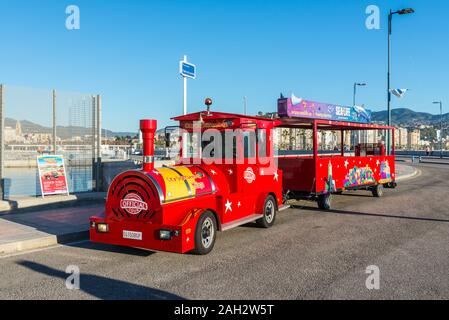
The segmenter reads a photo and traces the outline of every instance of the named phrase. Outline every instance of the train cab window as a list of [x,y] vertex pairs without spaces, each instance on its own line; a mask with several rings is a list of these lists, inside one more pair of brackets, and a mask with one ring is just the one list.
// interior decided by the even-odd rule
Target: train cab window
[[268,154],[267,149],[267,131],[265,130],[257,130],[257,137],[258,151],[258,155],[260,158],[264,158],[267,157]]
[[202,159],[237,159],[237,137],[233,135],[228,135],[224,132],[217,133],[210,135],[203,135],[202,147]]
[[255,132],[253,131],[246,131],[244,132],[243,133],[243,137],[244,157],[246,159],[250,159],[255,158],[256,154],[256,139]]

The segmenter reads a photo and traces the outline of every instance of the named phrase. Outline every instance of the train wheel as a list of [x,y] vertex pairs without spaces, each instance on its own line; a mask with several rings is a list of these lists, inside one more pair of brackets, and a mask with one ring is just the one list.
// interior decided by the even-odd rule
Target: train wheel
[[263,212],[263,218],[260,219],[256,221],[257,225],[262,228],[269,228],[273,226],[275,224],[277,209],[276,201],[272,195],[269,195],[266,200],[264,205]]
[[215,244],[217,232],[217,222],[214,216],[210,211],[206,211],[200,218],[198,221],[195,232],[195,248],[193,251],[194,254],[201,255],[206,255],[210,253],[213,249]]
[[384,188],[385,187],[381,184],[378,184],[378,185],[372,188],[372,190],[371,190],[374,197],[378,197],[379,198],[383,196]]
[[330,210],[331,208],[331,194],[324,194],[319,196],[317,201],[318,205],[319,208],[323,210]]

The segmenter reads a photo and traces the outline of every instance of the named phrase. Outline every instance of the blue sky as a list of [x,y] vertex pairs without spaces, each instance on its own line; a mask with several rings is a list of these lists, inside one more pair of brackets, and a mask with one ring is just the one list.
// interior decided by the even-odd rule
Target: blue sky
[[[182,82],[178,72],[178,63],[185,53],[198,67],[198,80],[189,81],[189,112],[202,110],[204,98],[210,96],[215,100],[214,109],[227,112],[243,112],[243,95],[248,97],[249,112],[254,114],[258,111],[274,111],[279,93],[290,94],[313,100],[348,105],[352,103],[352,88],[354,81],[367,82],[368,86],[359,90],[358,101],[376,111],[386,109],[386,13],[391,8],[414,7],[417,13],[406,16],[395,16],[392,43],[392,86],[396,88],[408,88],[412,89],[403,100],[393,99],[393,106],[434,113],[438,113],[438,107],[432,104],[433,100],[440,99],[449,103],[449,18],[449,0],[399,0],[395,1],[323,0],[269,1],[219,0],[209,1],[79,0],[66,1],[56,0],[25,1],[21,0],[0,0],[0,82],[4,84],[103,94],[105,127],[118,131],[125,130],[136,131],[140,118],[155,118],[160,120],[160,126],[169,125],[168,118],[182,114]],[[78,5],[81,11],[81,30],[69,31],[65,28],[65,8],[71,4]],[[366,7],[372,4],[379,6],[382,12],[381,30],[369,30],[365,27]],[[22,116],[18,110],[7,110],[13,115]]]

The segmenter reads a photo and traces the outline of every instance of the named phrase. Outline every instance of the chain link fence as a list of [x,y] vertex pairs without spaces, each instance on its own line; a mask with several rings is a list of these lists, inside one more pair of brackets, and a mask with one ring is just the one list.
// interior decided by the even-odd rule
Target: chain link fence
[[0,159],[1,163],[0,176],[2,180],[3,198],[7,200],[12,197],[23,196],[40,196],[41,192],[37,166],[37,156],[51,154],[62,155],[65,159],[69,189],[71,193],[95,191],[101,151],[101,120],[98,115],[101,107],[100,97],[89,94],[22,87],[2,85],[0,90],[1,142]]

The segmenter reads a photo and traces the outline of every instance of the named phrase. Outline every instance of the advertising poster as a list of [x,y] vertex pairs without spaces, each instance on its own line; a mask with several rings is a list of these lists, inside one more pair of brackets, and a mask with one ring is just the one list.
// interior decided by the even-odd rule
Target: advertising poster
[[371,122],[371,111],[361,106],[352,106],[352,107],[330,104],[311,101],[306,100],[292,96],[292,98],[284,99],[280,99],[278,102],[278,112],[280,117],[306,118],[319,119],[337,121],[343,121],[361,123],[367,124]]
[[51,195],[69,194],[67,179],[64,161],[64,156],[38,156],[37,161],[39,173],[39,178],[43,197]]

